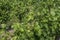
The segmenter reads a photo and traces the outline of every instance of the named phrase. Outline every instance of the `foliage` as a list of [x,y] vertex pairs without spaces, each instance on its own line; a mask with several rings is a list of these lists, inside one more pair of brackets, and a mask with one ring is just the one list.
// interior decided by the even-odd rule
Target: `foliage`
[[0,40],[55,40],[55,36],[58,35],[60,35],[60,0],[0,0]]

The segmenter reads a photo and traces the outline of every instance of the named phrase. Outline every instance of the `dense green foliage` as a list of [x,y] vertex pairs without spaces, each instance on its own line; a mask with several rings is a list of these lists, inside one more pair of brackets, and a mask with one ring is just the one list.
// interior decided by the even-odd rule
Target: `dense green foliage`
[[0,40],[10,40],[8,39],[13,40],[55,40],[55,37],[57,34],[60,35],[60,0],[0,0]]

